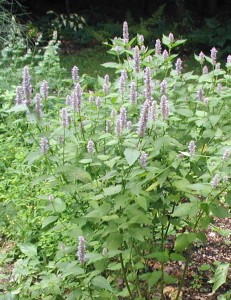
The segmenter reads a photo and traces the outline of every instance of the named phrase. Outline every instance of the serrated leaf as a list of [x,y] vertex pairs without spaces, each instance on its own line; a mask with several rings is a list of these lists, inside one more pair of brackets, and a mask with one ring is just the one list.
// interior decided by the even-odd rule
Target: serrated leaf
[[101,65],[106,68],[111,68],[120,69],[121,67],[121,65],[117,63],[113,62],[108,62],[101,64]]
[[187,109],[177,109],[177,111],[176,112],[180,115],[187,117],[192,117],[193,116],[193,112],[191,110]]
[[127,162],[130,165],[128,166],[132,166],[139,157],[140,155],[140,151],[136,149],[132,148],[126,148],[124,152],[125,158]]
[[47,210],[50,210],[56,212],[62,212],[66,209],[66,205],[64,201],[63,200],[59,198],[54,198],[56,199],[52,200],[52,204],[51,202],[47,207]]
[[110,186],[106,188],[103,189],[104,194],[107,196],[115,195],[116,194],[120,193],[120,192],[122,189],[122,185],[117,185],[113,186]]
[[191,244],[195,241],[197,237],[196,233],[184,233],[179,235],[178,235],[176,239],[174,248],[176,252],[182,252],[184,250]]
[[29,165],[31,165],[37,160],[39,159],[44,155],[42,154],[40,149],[37,150],[29,153],[25,160],[26,161],[27,161]]
[[140,196],[136,197],[135,196],[134,202],[135,200],[135,203],[145,210],[149,209],[148,208],[148,206],[147,199],[143,197],[138,197]]
[[218,206],[214,204],[210,204],[210,209],[215,216],[219,218],[225,218],[230,216],[229,211],[228,213],[228,209],[224,208],[225,207]]
[[195,203],[181,203],[183,204],[179,204],[175,210],[172,215],[174,217],[181,217],[192,216],[196,215],[197,212],[199,208],[197,204]]
[[22,244],[18,244],[18,246],[21,252],[27,256],[36,256],[37,254],[37,249],[36,245],[35,245],[31,243],[20,243]]
[[68,264],[63,272],[63,275],[64,277],[69,276],[76,276],[84,274],[84,269],[83,269],[78,266],[78,262],[76,261],[72,261],[74,262],[68,263]]
[[46,217],[46,218],[42,220],[42,228],[43,228],[49,225],[50,224],[55,222],[58,218],[58,216],[50,216]]
[[12,112],[23,112],[28,111],[28,107],[24,104],[19,104],[21,105],[16,105],[11,108],[7,110],[5,111],[9,113]]
[[213,283],[212,293],[213,291],[213,293],[217,291],[218,288],[226,282],[228,272],[229,268],[229,263],[221,263],[217,268],[213,277],[209,282],[209,283]]
[[93,278],[91,282],[93,286],[108,290],[108,291],[112,292],[113,291],[112,288],[106,278],[102,276],[97,276]]

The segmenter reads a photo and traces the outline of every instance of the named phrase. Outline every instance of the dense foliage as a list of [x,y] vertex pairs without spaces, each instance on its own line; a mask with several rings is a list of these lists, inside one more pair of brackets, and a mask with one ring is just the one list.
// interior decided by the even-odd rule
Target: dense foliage
[[[229,120],[230,112],[231,60],[230,55],[223,70],[217,60],[217,49],[212,47],[210,56],[200,52],[195,58],[201,68],[200,73],[184,72],[184,63],[177,55],[176,49],[186,41],[176,39],[171,32],[155,42],[155,49],[146,48],[142,34],[130,40],[126,21],[123,28],[123,38],[115,38],[108,43],[110,53],[118,62],[106,62],[103,67],[116,70],[113,80],[106,74],[95,81],[91,91],[84,76],[80,76],[77,66],[73,66],[70,78],[64,78],[57,53],[58,45],[56,34],[46,47],[38,52],[29,52],[21,59],[21,53],[26,50],[13,44],[2,50],[2,76],[7,75],[1,90],[2,107],[1,112],[4,141],[1,146],[5,153],[1,167],[4,173],[1,185],[5,192],[1,200],[2,212],[2,235],[13,241],[14,249],[10,255],[2,254],[0,258],[6,264],[12,264],[12,280],[3,286],[6,299],[164,299],[164,287],[169,284],[177,285],[177,291],[174,299],[182,299],[182,290],[193,246],[206,241],[204,230],[212,224],[214,216],[221,218],[230,216],[230,176],[231,126]],[[211,281],[213,293],[225,282],[229,264],[220,264]],[[181,265],[182,273],[178,279],[167,272],[165,267],[170,261]],[[147,271],[149,259],[158,262],[159,268],[151,272]],[[6,67],[10,70],[10,76],[6,74]],[[220,299],[229,299],[224,295]]]

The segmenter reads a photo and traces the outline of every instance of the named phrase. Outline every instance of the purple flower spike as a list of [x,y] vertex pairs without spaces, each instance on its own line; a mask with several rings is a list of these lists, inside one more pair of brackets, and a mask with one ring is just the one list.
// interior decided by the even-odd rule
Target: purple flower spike
[[104,78],[103,90],[105,95],[107,95],[109,92],[109,76],[107,73]]
[[22,86],[18,86],[16,89],[16,96],[15,101],[16,105],[18,105],[23,104],[24,100],[23,86],[22,88]]
[[146,100],[143,105],[140,112],[140,117],[138,123],[137,134],[140,136],[144,136],[145,134],[145,132],[147,127],[148,117],[150,102],[147,100]]
[[87,145],[87,149],[88,153],[92,154],[95,150],[95,145],[93,141],[91,140],[89,140]]
[[26,66],[23,68],[22,81],[22,85],[24,94],[25,102],[26,105],[30,105],[31,103],[31,92],[32,94],[31,78],[29,73],[29,69],[28,66]]
[[211,183],[211,184],[214,189],[218,187],[220,179],[219,181],[219,175],[218,174],[214,174],[216,175],[212,178]]
[[48,93],[49,89],[48,82],[45,80],[44,80],[41,85],[40,89],[40,93],[43,98],[47,99],[48,97]]
[[211,53],[211,57],[213,65],[217,64],[216,63],[217,56],[217,52],[218,52],[214,46],[210,51]]
[[209,70],[208,72],[208,67],[206,66],[204,66],[202,70],[202,73],[203,75],[208,74]]
[[191,155],[195,154],[196,150],[196,145],[194,141],[190,141],[188,147],[189,154]]
[[39,119],[40,118],[42,117],[42,112],[43,114],[42,109],[42,101],[41,97],[39,93],[37,93],[34,98],[35,106],[35,111]]
[[77,254],[76,254],[78,258],[78,260],[81,264],[85,263],[87,259],[86,256],[86,241],[83,236],[80,236],[79,239]]
[[42,137],[40,143],[40,148],[42,153],[45,154],[47,153],[49,149],[49,145],[48,140],[46,137]]
[[123,27],[123,39],[126,45],[129,41],[129,37],[128,24],[126,21],[125,21],[124,20]]
[[127,72],[124,68],[121,72],[121,75],[119,81],[119,90],[122,95],[124,94],[126,87],[126,83],[128,76],[127,77]]
[[199,54],[200,63],[203,64],[204,60],[205,60],[205,56],[203,52],[201,51]]
[[137,90],[136,83],[132,81],[131,83],[130,90],[130,100],[132,104],[135,104],[137,101]]
[[79,68],[76,66],[74,66],[71,71],[72,79],[75,85],[78,81],[79,83]]
[[164,50],[162,54],[162,55],[165,61],[169,56],[169,54],[167,50]]
[[155,54],[160,55],[161,55],[162,49],[161,42],[158,38],[155,43]]
[[167,97],[164,95],[161,96],[160,104],[162,115],[164,120],[168,119],[170,111],[169,103]]
[[98,109],[102,106],[102,99],[100,97],[96,97],[95,100],[96,105]]
[[169,33],[169,42],[172,44],[174,41],[174,35],[171,33]]
[[162,94],[166,94],[167,85],[167,81],[164,79],[160,84],[160,90]]
[[120,110],[120,114],[119,116],[122,128],[122,129],[126,127],[127,121],[127,111],[125,107],[121,107]]
[[61,119],[62,124],[64,128],[69,127],[70,123],[70,117],[66,108],[62,108],[60,113]]
[[178,58],[175,64],[177,74],[179,75],[181,73],[182,67],[182,60],[179,58]]
[[142,168],[145,168],[147,165],[148,154],[144,152],[142,152],[139,159],[140,164]]
[[134,69],[136,73],[137,71],[137,74],[140,70],[140,57],[139,48],[140,47],[136,46],[135,45],[133,58],[134,64]]
[[146,67],[144,73],[145,71],[144,78],[144,82],[145,89],[144,91],[146,101],[147,99],[150,103],[152,100],[153,86],[154,86],[151,75],[151,71],[150,67]]

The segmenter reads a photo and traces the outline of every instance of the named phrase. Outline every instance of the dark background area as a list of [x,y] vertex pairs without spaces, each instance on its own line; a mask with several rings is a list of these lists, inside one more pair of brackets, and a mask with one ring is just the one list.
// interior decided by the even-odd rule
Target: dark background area
[[150,17],[155,10],[161,5],[166,4],[165,12],[171,19],[174,18],[178,19],[183,17],[186,11],[190,12],[193,18],[195,18],[199,21],[208,17],[227,18],[231,16],[230,0],[225,0],[221,1],[215,0],[170,0],[166,1],[160,0],[130,0],[126,1],[122,0],[75,0],[22,0],[21,2],[26,8],[31,15],[32,19],[36,19],[50,10],[52,10],[58,13],[68,14],[73,13],[83,14],[87,18],[89,23],[93,23],[105,21],[106,18],[115,21],[123,21],[129,11],[133,18],[137,21],[141,18],[145,18]]
[[196,50],[208,51],[214,46],[218,48],[220,55],[226,55],[231,53],[231,0],[225,0],[221,1],[215,0],[131,0],[126,1],[122,0],[25,0],[18,0],[22,7],[17,6],[14,0],[16,12],[20,17],[20,21],[28,25],[28,36],[35,37],[42,33],[45,40],[49,40],[52,36],[53,31],[56,30],[58,34],[58,38],[62,41],[62,45],[71,45],[74,51],[78,48],[94,46],[116,36],[121,36],[122,30],[121,31],[123,21],[128,21],[130,37],[136,36],[137,33],[144,35],[146,44],[153,46],[155,39],[162,37],[162,34],[168,34],[172,32],[179,38],[187,39],[187,44],[182,50],[189,53],[192,49]]

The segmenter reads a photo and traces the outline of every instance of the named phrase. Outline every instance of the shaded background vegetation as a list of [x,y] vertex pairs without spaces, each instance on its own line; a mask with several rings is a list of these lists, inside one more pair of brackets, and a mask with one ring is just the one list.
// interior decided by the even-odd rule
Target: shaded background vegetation
[[[144,35],[147,44],[153,46],[153,42],[164,34],[172,32],[177,36],[183,38],[187,38],[188,42],[186,46],[183,50],[187,53],[195,52],[200,50],[207,51],[214,45],[220,50],[220,55],[228,55],[231,51],[231,13],[229,0],[220,1],[214,0],[171,0],[167,1],[159,0],[154,1],[146,0],[142,1],[132,0],[127,1],[117,0],[108,1],[84,0],[77,1],[73,0],[20,0],[23,7],[23,12],[15,6],[16,12],[22,15],[21,22],[28,24],[28,35],[33,38],[42,32],[44,37],[48,39],[51,37],[53,31],[56,30],[64,48],[72,48],[66,52],[73,52],[82,47],[91,47],[115,36],[121,36],[121,24],[124,20],[128,20],[130,35],[133,36],[138,32]],[[9,5],[16,4],[16,1],[6,1]]]

